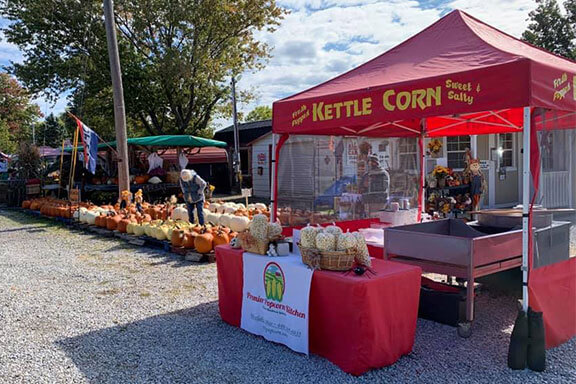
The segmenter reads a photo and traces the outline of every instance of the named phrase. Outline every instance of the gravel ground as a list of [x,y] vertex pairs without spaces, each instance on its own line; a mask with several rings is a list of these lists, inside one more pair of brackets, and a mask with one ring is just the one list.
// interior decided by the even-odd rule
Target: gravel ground
[[514,297],[491,298],[489,294],[481,294],[477,302],[477,319],[472,337],[466,340],[458,338],[454,328],[419,319],[414,352],[391,367],[372,371],[358,378],[347,375],[325,359],[315,356],[306,357],[225,324],[218,318],[216,266],[183,262],[170,254],[129,246],[122,242],[71,231],[47,221],[12,211],[0,211],[0,382],[5,383],[286,383],[314,382],[319,383],[375,382],[380,383],[576,383],[576,338],[548,353],[548,368],[545,373],[517,372],[506,369],[507,346],[516,309]]

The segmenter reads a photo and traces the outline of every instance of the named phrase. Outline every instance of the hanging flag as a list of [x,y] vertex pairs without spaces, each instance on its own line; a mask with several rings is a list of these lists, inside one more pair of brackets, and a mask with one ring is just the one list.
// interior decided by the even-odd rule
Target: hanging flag
[[82,143],[83,147],[84,156],[83,160],[84,166],[87,169],[93,174],[95,174],[98,149],[98,135],[81,121],[76,117],[74,116],[79,130]]

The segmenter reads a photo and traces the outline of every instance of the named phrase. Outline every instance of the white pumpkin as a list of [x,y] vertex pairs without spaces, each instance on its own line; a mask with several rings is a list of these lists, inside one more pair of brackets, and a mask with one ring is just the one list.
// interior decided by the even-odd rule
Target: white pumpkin
[[247,217],[241,216],[232,216],[229,220],[229,226],[232,231],[239,233],[245,231],[250,223],[250,221]]
[[319,233],[316,237],[316,248],[322,251],[334,251],[336,248],[336,237],[332,234],[325,232],[323,233]]
[[134,235],[139,236],[141,236],[145,234],[145,228],[143,225],[135,224],[133,227],[133,231]]
[[251,204],[253,203],[249,204],[248,203],[247,209],[250,210],[256,209],[255,206],[255,204]]
[[254,208],[257,209],[264,211],[267,211],[267,206],[265,204],[261,203],[256,203],[255,205],[254,203]]
[[234,207],[225,207],[224,214],[232,214],[236,212],[236,208]]
[[177,220],[188,221],[188,211],[182,204],[174,209],[171,216],[172,220]]
[[230,227],[230,221],[233,216],[229,214],[224,214],[220,216],[219,220],[218,225],[226,227]]
[[239,209],[246,209],[246,206],[244,204],[240,203],[236,204],[235,203],[236,207],[234,208]]
[[213,213],[211,212],[205,217],[205,221],[209,223],[216,224],[218,223],[220,218],[221,214],[217,213]]
[[220,207],[220,204],[216,203],[211,203],[208,208],[209,211],[214,213],[215,212],[217,211],[218,207]]
[[316,242],[317,230],[315,227],[308,225],[300,231],[300,243],[303,248],[316,248]]
[[98,216],[99,216],[99,212],[95,211],[88,211],[86,215],[86,223],[91,225],[95,225],[95,221]]
[[162,181],[159,177],[155,176],[151,178],[148,181],[148,183],[153,184],[158,184],[162,183]]

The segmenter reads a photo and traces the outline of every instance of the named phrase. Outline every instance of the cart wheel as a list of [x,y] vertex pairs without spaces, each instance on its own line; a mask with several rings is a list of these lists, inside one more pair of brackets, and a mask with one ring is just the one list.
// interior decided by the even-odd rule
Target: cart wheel
[[465,338],[469,338],[472,334],[471,323],[459,323],[458,325],[457,332],[460,337]]

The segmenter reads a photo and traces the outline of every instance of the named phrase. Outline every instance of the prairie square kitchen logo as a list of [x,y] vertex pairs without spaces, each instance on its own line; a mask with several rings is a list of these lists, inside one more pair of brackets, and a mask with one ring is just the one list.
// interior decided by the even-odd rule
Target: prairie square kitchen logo
[[284,273],[279,265],[275,261],[267,264],[264,270],[264,285],[267,299],[272,300],[278,302],[282,302],[285,290],[285,277]]

